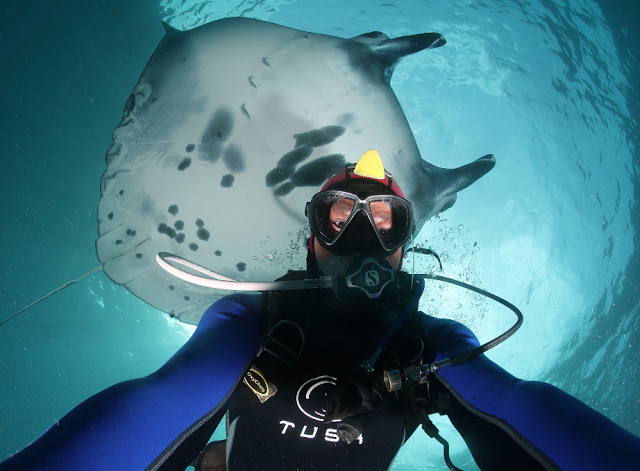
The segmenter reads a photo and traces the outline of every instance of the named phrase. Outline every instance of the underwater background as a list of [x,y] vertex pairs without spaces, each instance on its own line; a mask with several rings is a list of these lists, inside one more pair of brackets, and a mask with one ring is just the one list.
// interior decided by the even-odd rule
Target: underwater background
[[[98,265],[94,249],[100,178],[105,169],[104,156],[129,94],[164,32],[160,19],[181,30],[227,16],[249,16],[304,30],[346,37],[379,30],[392,37],[433,31],[442,33],[449,42],[442,48],[409,56],[396,69],[391,84],[404,109],[424,159],[440,167],[458,167],[485,154],[494,152],[498,164],[489,174],[459,194],[456,206],[427,223],[415,241],[441,254],[445,275],[468,281],[508,299],[523,311],[525,324],[516,335],[487,355],[519,378],[550,381],[639,436],[639,275],[638,231],[640,227],[638,142],[640,6],[629,0],[610,2],[589,0],[381,1],[305,0],[196,2],[163,0],[37,1],[6,5],[0,20],[0,157],[1,322],[40,297]],[[149,374],[166,361],[193,331],[142,302],[98,271],[48,298],[0,327],[0,461],[22,448],[81,400],[117,382]],[[483,342],[498,335],[515,321],[508,311],[462,292],[435,283],[428,286],[420,307],[430,314],[457,319],[470,326]],[[445,469],[441,446],[418,431],[398,456],[392,469]],[[476,468],[464,444],[445,418],[436,422],[452,446],[452,462],[465,470]],[[433,260],[417,259],[416,272],[433,269]]]

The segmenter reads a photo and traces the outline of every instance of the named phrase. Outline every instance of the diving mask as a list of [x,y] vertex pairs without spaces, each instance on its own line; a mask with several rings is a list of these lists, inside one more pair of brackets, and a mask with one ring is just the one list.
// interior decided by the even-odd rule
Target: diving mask
[[383,255],[389,255],[405,244],[410,238],[414,229],[412,205],[405,199],[397,195],[381,194],[369,196],[364,199],[348,191],[327,190],[316,193],[307,205],[305,210],[312,232],[322,247],[336,255],[342,255],[358,252],[364,252]]

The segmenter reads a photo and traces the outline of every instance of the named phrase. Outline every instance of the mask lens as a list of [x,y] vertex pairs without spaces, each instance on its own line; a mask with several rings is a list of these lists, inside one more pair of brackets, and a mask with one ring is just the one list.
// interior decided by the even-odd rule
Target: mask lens
[[336,194],[325,194],[316,198],[312,216],[313,220],[312,228],[315,228],[316,236],[322,238],[326,244],[333,244],[344,229],[345,229],[355,205],[355,200],[344,195]]
[[411,218],[409,206],[406,202],[393,199],[387,197],[383,200],[370,202],[369,206],[372,217],[384,248],[388,250],[395,248],[403,244],[407,240],[411,230],[410,223]]

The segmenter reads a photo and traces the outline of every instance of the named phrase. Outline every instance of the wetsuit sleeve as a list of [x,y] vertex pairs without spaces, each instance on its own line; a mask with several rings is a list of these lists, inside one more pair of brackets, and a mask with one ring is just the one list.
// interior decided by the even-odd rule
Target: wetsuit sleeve
[[[481,470],[526,469],[561,469],[567,471],[601,471],[607,469],[637,469],[640,458],[640,439],[570,395],[547,383],[521,380],[513,376],[484,356],[484,354],[465,362],[442,370],[436,374],[437,380],[452,394],[449,417],[463,437]],[[458,323],[424,316],[424,322],[428,341],[437,348],[437,360],[453,357],[478,346],[479,342],[470,330]]]
[[201,430],[206,429],[210,435],[226,411],[224,405],[245,369],[259,348],[259,329],[262,316],[262,294],[238,294],[221,299],[207,310],[193,335],[184,346],[157,371],[146,377],[117,384],[93,396],[80,404],[57,422],[32,444],[0,465],[0,471],[15,470],[99,470],[104,471],[185,469],[191,460],[206,443],[208,438]]

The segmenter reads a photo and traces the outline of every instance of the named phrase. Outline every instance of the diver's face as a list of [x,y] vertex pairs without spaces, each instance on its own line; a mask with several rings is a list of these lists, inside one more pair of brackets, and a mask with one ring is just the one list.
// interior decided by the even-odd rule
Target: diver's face
[[[330,227],[336,235],[345,224],[350,215],[354,205],[353,201],[349,199],[340,199],[331,207],[329,216],[330,220]],[[371,203],[370,208],[376,227],[381,234],[392,229],[392,210],[386,203],[379,201]],[[328,267],[338,257],[325,249],[314,238],[314,250],[320,267]],[[401,248],[399,248],[385,259],[395,271],[399,266],[402,254]]]

